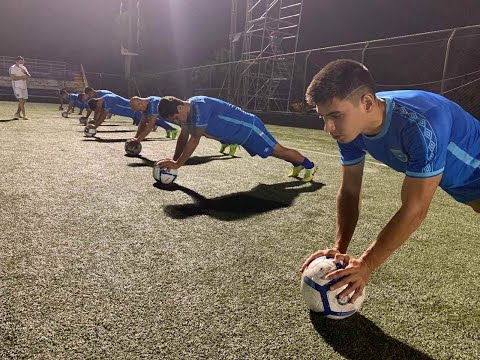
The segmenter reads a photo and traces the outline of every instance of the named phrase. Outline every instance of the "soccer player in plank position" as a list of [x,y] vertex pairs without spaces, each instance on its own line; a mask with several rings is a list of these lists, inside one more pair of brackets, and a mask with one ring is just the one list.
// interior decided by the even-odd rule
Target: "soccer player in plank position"
[[[87,104],[87,113],[85,117],[88,118],[90,115],[92,111],[88,105],[88,101],[93,98],[100,98],[108,94],[112,94],[114,93],[108,90],[96,90],[91,87],[85,87],[84,92],[84,94],[79,95],[79,100]],[[110,118],[112,114],[108,114],[107,118]]]
[[109,114],[112,114],[120,116],[129,117],[136,123],[140,122],[142,115],[140,112],[136,112],[131,109],[128,100],[116,94],[109,93],[99,98],[93,98],[88,101],[89,110],[94,111],[94,124],[88,124],[86,128],[93,129],[97,129],[105,120]]
[[151,96],[147,98],[142,98],[135,96],[130,99],[130,107],[135,111],[139,111],[143,113],[142,119],[138,125],[138,128],[136,136],[129,140],[133,142],[142,142],[154,128],[155,126],[159,126],[166,130],[167,138],[171,138],[175,140],[179,131],[167,123],[163,118],[159,116],[158,107],[161,98],[157,96]]
[[67,93],[69,92],[65,89],[61,89],[63,90],[60,90],[61,102],[61,107],[63,110],[63,101],[64,101],[68,102],[67,115],[73,112],[75,107],[78,107],[80,111],[78,115],[82,115],[83,111],[87,106],[87,104],[81,100],[80,101],[81,97],[82,96],[86,94]]
[[204,96],[197,96],[184,101],[171,96],[163,97],[159,104],[159,115],[167,119],[172,120],[181,125],[181,131],[173,159],[163,159],[155,163],[162,168],[177,169],[184,165],[196,149],[202,136],[216,139],[223,144],[238,144],[246,149],[251,156],[260,155],[263,159],[272,156],[289,162],[294,165],[288,176],[296,177],[305,168],[305,172],[302,181],[307,182],[311,181],[317,169],[316,165],[297,151],[280,145],[277,141],[268,131],[258,117],[231,104],[218,99]]
[[[337,140],[342,164],[342,181],[337,196],[336,240],[332,248],[315,252],[302,264],[301,271],[314,259],[321,256],[333,257],[347,266],[328,275],[327,280],[345,277],[333,285],[332,290],[350,284],[338,297],[354,294],[349,300],[353,303],[362,293],[372,272],[384,263],[422,223],[426,216],[438,185],[456,200],[469,206],[476,212],[480,214],[480,122],[455,103],[437,94],[415,90],[376,92],[374,82],[367,68],[360,63],[350,60],[337,60],[326,65],[313,79],[306,93],[309,104],[314,105],[325,123],[324,130]],[[363,171],[367,152],[377,159],[397,171],[405,173],[401,194],[402,205],[365,252],[358,259],[347,255],[348,246],[354,233],[359,215]]]

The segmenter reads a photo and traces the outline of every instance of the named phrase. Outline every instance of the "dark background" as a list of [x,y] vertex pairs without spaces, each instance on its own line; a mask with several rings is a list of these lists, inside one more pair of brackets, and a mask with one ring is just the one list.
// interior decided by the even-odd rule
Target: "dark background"
[[[66,61],[73,64],[83,63],[87,71],[118,73],[123,71],[121,58],[119,54],[119,36],[118,26],[119,0],[86,0],[82,1],[64,0],[1,0],[0,5],[0,27],[2,55]],[[415,33],[480,23],[480,0],[404,0],[400,1],[386,0],[305,0],[300,45],[302,49]],[[138,59],[138,69],[144,71],[154,71],[172,67],[181,67],[205,63],[212,58],[215,51],[228,46],[228,37],[230,18],[230,0],[142,0],[142,10],[141,55]]]

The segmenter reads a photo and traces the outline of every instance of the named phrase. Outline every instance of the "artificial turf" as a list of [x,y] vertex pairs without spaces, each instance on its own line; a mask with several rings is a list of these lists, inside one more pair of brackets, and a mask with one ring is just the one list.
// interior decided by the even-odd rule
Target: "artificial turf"
[[[64,120],[55,105],[27,103],[29,120],[10,120],[16,103],[0,102],[0,162],[0,359],[433,359],[479,359],[480,285],[480,217],[438,189],[425,224],[370,279],[362,312],[342,321],[326,320],[306,310],[301,296],[299,266],[313,251],[332,245],[335,228],[335,196],[341,173],[335,142],[321,131],[268,126],[272,133],[284,145],[301,149],[320,166],[314,182],[308,185],[286,177],[289,165],[277,159],[251,158],[242,148],[235,158],[218,154],[219,143],[204,138],[190,162],[181,168],[175,185],[168,187],[154,186],[151,167],[154,160],[174,155],[175,141],[165,139],[165,132],[160,128],[143,143],[142,157],[124,157],[123,143],[136,132],[129,119],[114,117],[98,130],[97,139],[85,139],[77,115]],[[362,214],[349,252],[359,256],[399,207],[402,176],[370,159],[365,168]]]

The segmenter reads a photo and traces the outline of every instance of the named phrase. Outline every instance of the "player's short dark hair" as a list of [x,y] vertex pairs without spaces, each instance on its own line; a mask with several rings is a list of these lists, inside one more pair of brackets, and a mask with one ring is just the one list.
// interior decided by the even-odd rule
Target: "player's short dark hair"
[[62,96],[64,94],[68,94],[68,91],[65,89],[61,89],[59,92],[60,96]]
[[184,101],[172,96],[164,96],[160,101],[158,107],[159,116],[163,118],[168,118],[173,115],[178,113],[178,111],[177,106],[185,104],[184,103]]
[[20,60],[24,61],[24,58],[21,56],[17,56],[16,59],[16,61],[20,61]]
[[87,94],[92,91],[96,91],[91,87],[85,87],[84,92],[86,94]]
[[328,104],[335,98],[342,100],[346,98],[356,90],[364,87],[373,94],[375,94],[375,83],[368,69],[361,63],[353,60],[345,59],[340,59],[331,62],[318,72],[314,77],[306,91],[306,99],[309,105],[324,104]]
[[88,104],[88,106],[91,110],[95,110],[97,105],[98,99],[95,99],[93,98],[89,100],[87,104]]

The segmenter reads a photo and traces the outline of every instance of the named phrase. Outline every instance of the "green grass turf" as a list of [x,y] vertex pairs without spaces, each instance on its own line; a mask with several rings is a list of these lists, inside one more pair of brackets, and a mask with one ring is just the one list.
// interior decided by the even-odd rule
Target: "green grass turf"
[[[203,139],[191,164],[180,169],[177,185],[168,191],[153,187],[150,162],[173,154],[175,142],[165,139],[161,128],[143,144],[143,158],[124,157],[123,142],[136,131],[128,119],[114,117],[100,130],[98,140],[84,138],[76,116],[64,120],[54,105],[27,103],[29,120],[8,121],[15,109],[15,103],[1,102],[0,107],[1,160],[0,205],[0,359],[353,359],[479,359],[480,217],[438,190],[425,223],[389,261],[372,275],[362,313],[341,321],[325,321],[306,311],[300,292],[299,266],[312,251],[332,245],[335,225],[335,195],[341,175],[335,143],[321,131],[268,127],[284,145],[308,150],[307,154],[321,166],[314,184],[302,184],[286,177],[287,164],[277,159],[250,158],[243,148],[237,158],[219,157],[217,142]],[[366,165],[362,214],[350,251],[359,256],[398,208],[402,175],[372,161]]]

